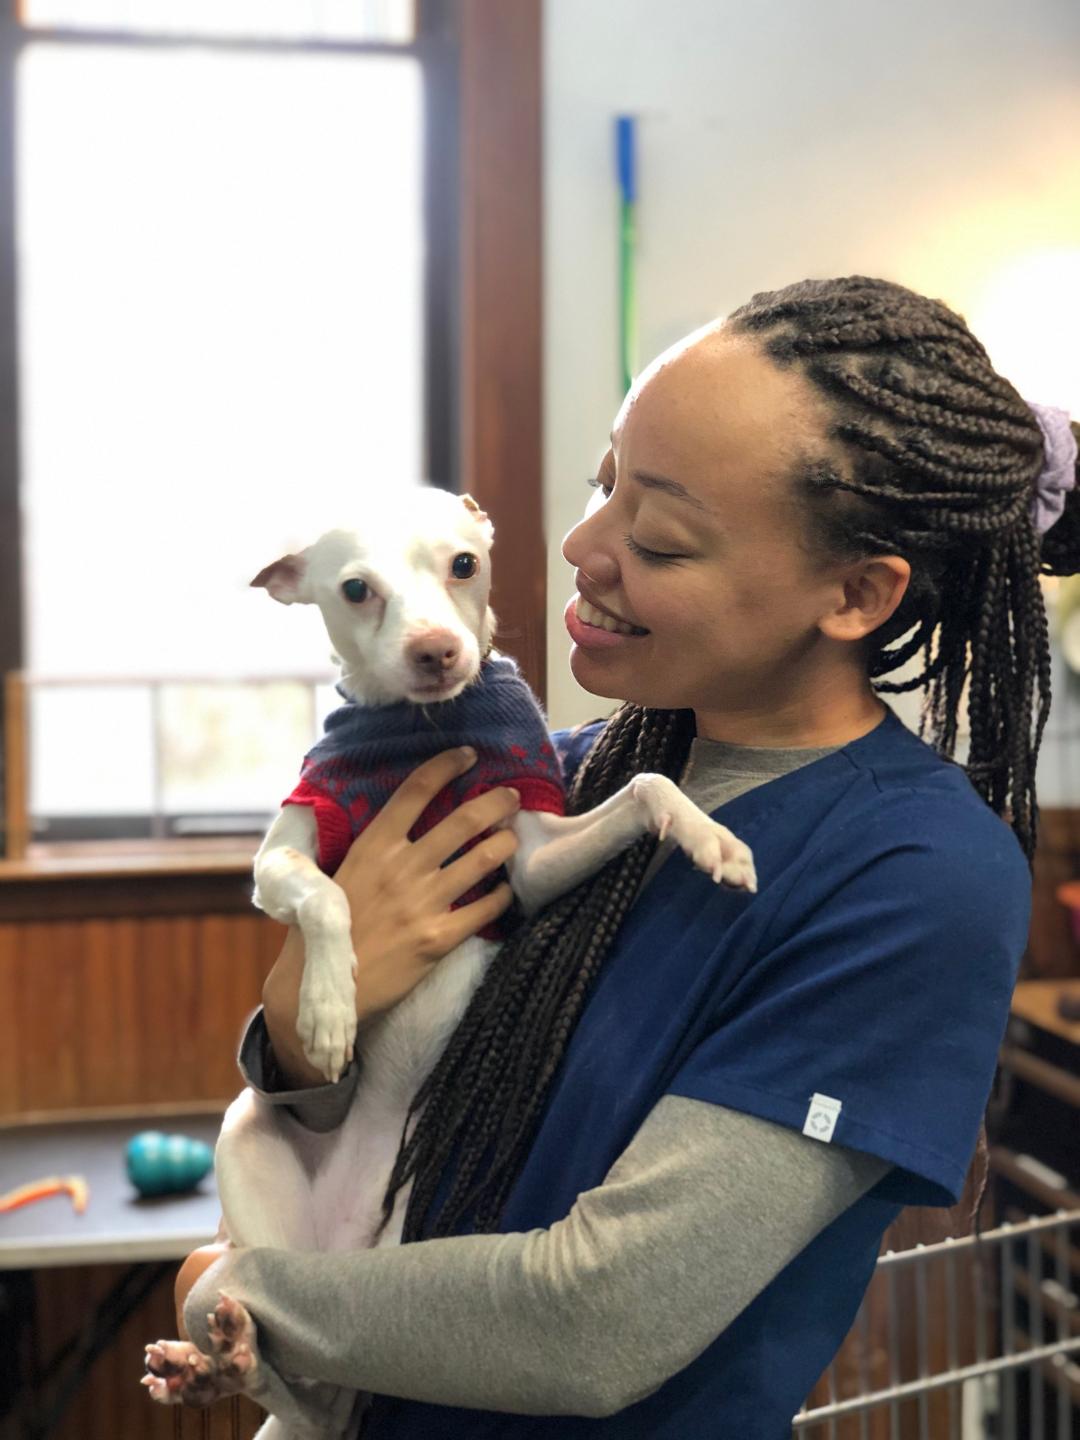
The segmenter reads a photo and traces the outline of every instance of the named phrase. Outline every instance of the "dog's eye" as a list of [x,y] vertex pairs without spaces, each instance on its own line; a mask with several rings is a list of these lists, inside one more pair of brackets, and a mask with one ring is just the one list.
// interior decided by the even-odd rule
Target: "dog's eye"
[[467,553],[461,553],[454,558],[451,568],[454,578],[465,580],[472,577],[477,573],[478,561],[474,555]]
[[346,599],[352,603],[361,603],[367,599],[370,592],[367,583],[358,579],[349,579],[342,583],[342,591]]

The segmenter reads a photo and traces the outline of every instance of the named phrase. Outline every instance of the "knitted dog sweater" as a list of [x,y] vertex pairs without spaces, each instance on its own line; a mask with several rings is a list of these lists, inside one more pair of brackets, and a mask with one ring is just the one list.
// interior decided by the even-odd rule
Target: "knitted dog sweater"
[[[465,801],[497,786],[510,785],[519,792],[523,809],[563,815],[565,797],[561,769],[540,708],[511,657],[499,656],[483,660],[477,677],[453,700],[425,706],[406,701],[379,706],[364,706],[351,699],[327,716],[323,736],[304,759],[300,782],[282,804],[309,805],[315,813],[318,841],[317,863],[327,874],[335,873],[351,844],[404,780],[423,761],[447,749],[469,744],[478,752],[476,764],[437,794],[408,834],[415,841]],[[453,908],[469,903],[496,886],[497,873],[461,897]],[[492,939],[498,933],[488,926],[482,933]],[[460,855],[482,838],[478,836],[456,854]]]

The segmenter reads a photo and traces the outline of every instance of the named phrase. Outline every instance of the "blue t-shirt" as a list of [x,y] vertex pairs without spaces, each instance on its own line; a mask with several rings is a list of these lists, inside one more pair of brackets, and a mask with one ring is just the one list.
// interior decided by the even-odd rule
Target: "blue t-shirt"
[[[950,1205],[959,1199],[986,1103],[1030,920],[1031,876],[1018,841],[978,795],[959,766],[941,759],[890,712],[873,731],[845,747],[740,795],[713,813],[753,848],[760,890],[754,895],[718,887],[675,852],[638,897],[595,983],[549,1093],[542,1121],[500,1223],[503,1233],[550,1226],[566,1216],[579,1193],[598,1186],[662,1095],[675,1094],[715,1103],[802,1131],[813,1106],[835,1122],[830,1142],[872,1153],[896,1167],[811,1242],[698,1358],[645,1399],[608,1418],[540,1417],[442,1407],[377,1395],[364,1439],[568,1440],[578,1436],[679,1440],[707,1436],[789,1440],[791,1420],[845,1338],[874,1269],[883,1232],[905,1205]],[[596,737],[596,726],[555,738],[570,773]]]

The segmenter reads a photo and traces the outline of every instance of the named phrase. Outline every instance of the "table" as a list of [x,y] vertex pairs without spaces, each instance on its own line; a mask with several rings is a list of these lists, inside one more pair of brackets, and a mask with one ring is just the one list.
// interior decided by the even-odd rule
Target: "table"
[[[89,1184],[86,1212],[77,1215],[68,1194],[54,1196],[0,1216],[0,1422],[22,1397],[25,1440],[42,1440],[54,1428],[97,1356],[108,1346],[124,1320],[189,1251],[214,1240],[221,1214],[212,1170],[191,1193],[141,1198],[127,1178],[124,1157],[127,1140],[144,1129],[184,1134],[214,1146],[224,1108],[164,1115],[76,1117],[50,1123],[0,1125],[0,1193],[46,1176],[80,1174]],[[130,1267],[85,1322],[76,1341],[42,1365],[34,1352],[34,1271],[41,1267],[118,1263]]]

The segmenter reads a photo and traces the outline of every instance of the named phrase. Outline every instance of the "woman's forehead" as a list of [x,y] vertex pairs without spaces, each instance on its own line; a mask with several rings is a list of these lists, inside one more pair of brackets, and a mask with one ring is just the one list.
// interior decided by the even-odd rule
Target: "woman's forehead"
[[782,370],[751,340],[714,331],[654,362],[633,387],[616,419],[612,440],[621,463],[667,475],[691,488],[724,475],[725,489],[741,480],[759,486],[771,477],[787,476],[796,462],[809,451],[821,451],[826,445],[826,410],[810,383],[795,369]]

